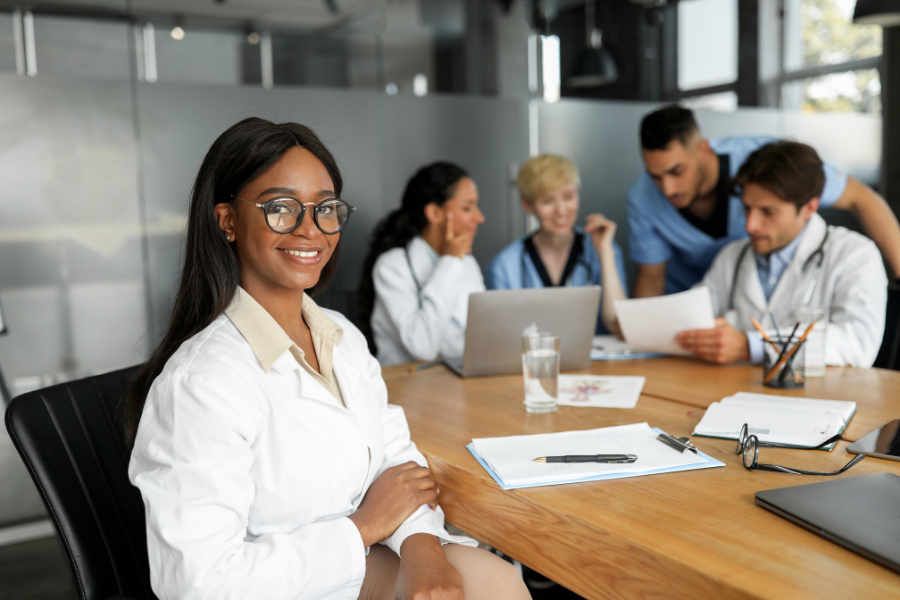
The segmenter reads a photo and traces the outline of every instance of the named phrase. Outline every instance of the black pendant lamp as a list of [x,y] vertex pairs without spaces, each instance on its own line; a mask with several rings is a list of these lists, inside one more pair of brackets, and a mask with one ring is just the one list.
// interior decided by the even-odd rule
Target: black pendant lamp
[[900,25],[900,0],[857,0],[854,11],[853,20],[854,24],[880,25],[884,27],[890,27]]
[[585,5],[586,29],[586,48],[582,50],[577,60],[575,73],[566,80],[566,84],[570,87],[579,88],[591,88],[603,86],[616,82],[618,78],[618,71],[614,58],[602,44],[602,32],[595,26],[595,0],[587,0]]

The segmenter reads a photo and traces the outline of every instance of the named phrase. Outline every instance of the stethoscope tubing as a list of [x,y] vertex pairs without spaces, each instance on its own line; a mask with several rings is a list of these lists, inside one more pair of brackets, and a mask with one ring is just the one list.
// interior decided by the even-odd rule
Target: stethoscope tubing
[[[826,229],[823,239],[819,246],[805,261],[800,272],[805,274],[811,262],[818,256],[818,260],[813,275],[808,284],[803,297],[803,301],[801,306],[807,307],[811,300],[813,292],[819,281],[824,260],[824,248],[829,236],[829,231]],[[734,310],[734,299],[741,267],[745,257],[751,246],[751,242],[748,242],[742,249],[737,260],[730,293],[728,310]]]
[[[575,266],[564,284],[565,288],[571,286],[577,269],[580,266],[584,268],[586,272],[586,279],[587,285],[590,285],[591,275],[591,267],[583,257],[578,259]],[[520,255],[521,271],[521,285],[522,289],[528,288],[528,267],[526,259],[527,253],[523,245]]]

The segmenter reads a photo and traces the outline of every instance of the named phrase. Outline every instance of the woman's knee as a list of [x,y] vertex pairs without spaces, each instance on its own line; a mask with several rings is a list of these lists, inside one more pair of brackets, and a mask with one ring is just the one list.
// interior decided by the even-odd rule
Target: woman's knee
[[461,576],[467,600],[512,600],[529,599],[530,595],[518,571],[513,565],[490,552],[476,548],[457,545],[445,545],[444,550],[448,560]]

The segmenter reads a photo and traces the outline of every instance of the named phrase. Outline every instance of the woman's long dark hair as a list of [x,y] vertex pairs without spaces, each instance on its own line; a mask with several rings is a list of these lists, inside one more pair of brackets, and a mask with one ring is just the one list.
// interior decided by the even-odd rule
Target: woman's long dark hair
[[[258,118],[248,118],[232,126],[214,142],[204,159],[192,189],[185,247],[184,264],[169,326],[162,340],[129,387],[125,399],[125,430],[127,447],[132,447],[148,392],[153,382],[169,359],[184,341],[205,328],[228,307],[240,283],[238,257],[232,244],[226,240],[215,214],[215,206],[222,203],[235,203],[234,195],[276,163],[289,149],[299,146],[308,150],[323,163],[332,180],[335,193],[340,197],[343,181],[334,157],[313,131],[302,125],[294,123],[277,124]],[[312,296],[321,291],[332,277],[336,268],[340,245],[339,241],[315,286],[308,291]]]
[[377,353],[370,322],[375,300],[375,292],[373,280],[373,270],[375,262],[381,254],[394,248],[403,247],[412,239],[421,233],[428,223],[424,211],[427,205],[433,203],[441,206],[454,195],[457,183],[464,178],[469,177],[468,173],[456,164],[445,162],[436,162],[419,169],[407,183],[402,199],[401,207],[391,213],[376,226],[363,267],[362,276],[359,291],[359,310],[358,321],[373,354]]

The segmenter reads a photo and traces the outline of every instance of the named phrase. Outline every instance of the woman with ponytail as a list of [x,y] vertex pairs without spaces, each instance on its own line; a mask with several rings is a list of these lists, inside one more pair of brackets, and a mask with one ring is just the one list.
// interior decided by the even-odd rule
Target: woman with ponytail
[[159,600],[204,598],[229,599],[382,598],[525,599],[528,593],[513,566],[473,546],[475,541],[447,534],[433,476],[413,442],[402,410],[387,404],[387,389],[364,337],[343,315],[319,308],[310,297],[325,286],[335,269],[340,242],[354,208],[341,199],[342,176],[332,155],[313,132],[301,125],[251,118],[234,125],[215,141],[203,161],[192,192],[183,271],[168,332],[130,388],[126,401],[126,435],[132,448],[129,477],[144,500],[151,585]]
[[371,349],[383,366],[415,361],[434,360],[439,356],[456,357],[463,355],[469,293],[485,290],[481,270],[470,251],[479,225],[485,220],[478,206],[478,194],[476,184],[460,166],[446,162],[437,162],[422,168],[408,181],[400,206],[377,226],[364,266],[361,286],[362,318]]

